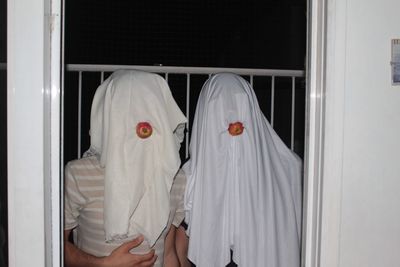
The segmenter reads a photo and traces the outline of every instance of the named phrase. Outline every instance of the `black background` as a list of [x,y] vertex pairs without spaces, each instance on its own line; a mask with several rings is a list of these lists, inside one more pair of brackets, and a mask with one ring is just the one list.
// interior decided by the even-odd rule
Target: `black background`
[[[104,64],[186,66],[288,69],[303,70],[306,50],[306,0],[272,1],[250,0],[230,0],[204,1],[182,0],[160,1],[126,1],[82,0],[66,2],[65,30],[65,60],[67,64]],[[64,118],[65,132],[65,143],[64,158],[66,162],[77,157],[77,123],[78,75],[68,73],[65,78],[65,114]],[[277,78],[275,82],[275,129],[287,145],[290,145],[291,85],[291,78]],[[89,118],[91,102],[100,79],[100,74],[92,73],[84,73],[82,83],[82,152],[89,148]],[[297,79],[295,131],[295,150],[302,158],[304,143],[304,114],[305,100],[304,79]],[[270,78],[255,79],[254,88],[265,116],[270,119]],[[176,101],[184,112],[186,104],[186,79],[180,75],[169,75],[169,84]],[[191,77],[191,100],[194,104],[207,76],[195,75]],[[190,122],[193,118],[195,105],[191,104]],[[181,154],[183,159],[184,145]]]

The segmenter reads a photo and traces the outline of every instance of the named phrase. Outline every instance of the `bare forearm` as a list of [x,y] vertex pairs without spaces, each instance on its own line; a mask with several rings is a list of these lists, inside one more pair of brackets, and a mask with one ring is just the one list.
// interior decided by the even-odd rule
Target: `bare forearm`
[[64,254],[65,266],[68,267],[104,267],[106,266],[104,260],[106,258],[100,257],[96,257],[92,255],[85,253],[70,242],[66,241],[64,244]]
[[157,258],[153,250],[146,254],[140,255],[131,254],[129,251],[139,245],[143,242],[143,235],[131,241],[125,243],[120,246],[113,251],[109,256],[105,257],[97,257],[84,252],[78,248],[72,243],[68,241],[69,233],[70,235],[71,230],[65,230],[64,243],[64,252],[65,266],[68,267],[140,267],[148,267],[153,266]]
[[166,237],[164,245],[164,267],[180,267],[179,259],[178,258],[175,247],[175,233],[176,229],[172,224],[171,227]]
[[171,252],[164,256],[164,267],[179,267],[181,266],[177,255],[175,252]]
[[175,245],[176,243],[176,249],[179,260],[181,267],[188,267],[192,266],[188,259],[187,260],[188,248],[188,238],[186,235],[185,230],[181,225],[176,231],[176,240]]

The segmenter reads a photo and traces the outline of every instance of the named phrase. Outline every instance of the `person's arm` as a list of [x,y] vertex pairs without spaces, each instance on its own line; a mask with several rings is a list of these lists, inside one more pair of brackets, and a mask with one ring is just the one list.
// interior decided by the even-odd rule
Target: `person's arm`
[[189,239],[185,232],[185,230],[183,226],[179,226],[176,231],[175,239],[177,240],[175,242],[177,254],[180,262],[181,267],[191,267],[192,265],[188,259],[187,257],[188,253],[188,245]]
[[178,171],[176,176],[171,190],[171,194],[174,194],[173,202],[171,202],[171,206],[176,208],[173,219],[171,228],[173,228],[174,233],[173,238],[174,246],[174,250],[178,258],[179,263],[181,267],[191,267],[192,265],[187,258],[188,244],[188,237],[186,236],[185,229],[181,226],[184,220],[185,214],[184,203],[184,199],[186,183],[186,178],[185,174],[182,169]]
[[122,245],[114,250],[109,256],[105,257],[96,257],[85,252],[81,250],[69,241],[69,237],[71,230],[64,230],[64,258],[66,267],[135,267],[148,267],[153,266],[157,258],[158,257],[154,254],[154,250],[148,253],[143,255],[131,254],[129,250],[139,245],[143,241],[143,237],[141,236],[137,238]]
[[170,230],[169,230],[165,239],[164,246],[164,267],[180,267],[180,265],[175,246],[175,239],[176,227],[173,225],[171,225]]

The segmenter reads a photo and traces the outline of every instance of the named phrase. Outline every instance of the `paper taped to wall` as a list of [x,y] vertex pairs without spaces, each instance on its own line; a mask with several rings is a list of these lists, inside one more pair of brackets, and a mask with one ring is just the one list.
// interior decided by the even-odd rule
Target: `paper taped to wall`
[[400,85],[400,39],[393,39],[392,42],[392,58],[391,62],[392,68],[392,84],[395,85]]

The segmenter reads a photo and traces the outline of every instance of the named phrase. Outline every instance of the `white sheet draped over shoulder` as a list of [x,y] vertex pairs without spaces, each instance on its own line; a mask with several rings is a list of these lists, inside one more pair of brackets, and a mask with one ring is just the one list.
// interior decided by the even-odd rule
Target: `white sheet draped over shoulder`
[[[301,211],[302,202],[301,185],[302,181],[301,177],[302,169],[300,160],[281,140],[272,128],[260,110],[254,91],[244,79],[237,75],[225,73],[214,75],[205,83],[199,97],[192,129],[190,148],[190,159],[183,168],[187,178],[185,197],[186,220],[188,224],[189,245],[188,258],[199,267],[224,267],[230,262],[230,250],[233,250],[233,260],[241,267],[300,267]],[[241,122],[245,128],[241,135],[233,136],[228,133],[229,123]]]
[[[92,106],[90,131],[91,145],[89,152],[99,155],[101,165],[105,170],[104,207],[104,224],[107,242],[129,239],[139,234],[143,234],[147,242],[152,246],[166,226],[169,213],[169,196],[172,183],[180,165],[179,147],[184,136],[183,132],[186,119],[174,100],[166,81],[158,75],[139,71],[120,70],[114,73],[100,85],[95,94]],[[139,138],[136,133],[136,125],[141,122],[146,122],[150,124],[153,131],[151,136],[145,139]]]

